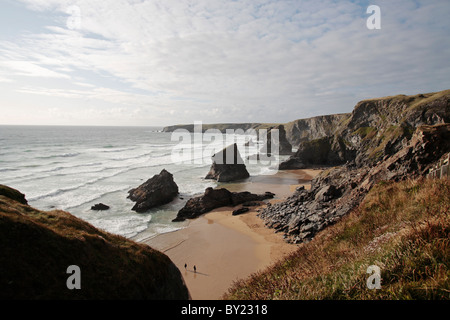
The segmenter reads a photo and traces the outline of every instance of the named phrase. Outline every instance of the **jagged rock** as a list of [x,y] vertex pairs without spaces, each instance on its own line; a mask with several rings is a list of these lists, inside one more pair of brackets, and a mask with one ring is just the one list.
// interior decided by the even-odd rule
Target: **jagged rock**
[[440,124],[450,122],[450,90],[440,92],[409,96],[402,95],[361,101],[357,104],[349,117],[335,126],[333,132],[317,139],[304,141],[299,145],[297,152],[285,162],[280,164],[280,169],[295,169],[302,165],[307,167],[320,166],[331,166],[342,165],[348,162],[354,163],[355,167],[373,166],[384,159],[393,155],[405,147],[415,131],[419,126]]
[[333,185],[326,185],[316,193],[315,198],[316,201],[322,201],[327,202],[331,200],[336,197],[340,196],[340,191]]
[[152,208],[161,205],[171,202],[178,194],[178,187],[173,179],[173,175],[164,169],[160,173],[148,180],[137,188],[130,190],[128,198],[136,202],[132,210],[141,213],[147,211]]
[[[289,142],[287,138],[285,129],[283,125],[279,125],[274,127],[270,127],[267,131],[266,139],[264,139],[260,153],[269,155],[275,153],[282,155],[292,155],[292,146]],[[278,132],[272,139],[272,135],[273,135],[276,129]],[[276,150],[276,152],[273,151]]]
[[220,182],[228,182],[232,181],[245,179],[249,177],[250,175],[246,168],[243,160],[240,154],[236,143],[227,147],[212,156],[213,162],[209,172],[204,179],[214,179]]
[[273,198],[275,194],[268,192],[261,194],[255,194],[248,192],[231,192],[225,188],[214,189],[210,187],[206,189],[204,195],[189,199],[183,208],[179,210],[177,217],[173,220],[174,222],[183,221],[186,219],[193,219],[214,209],[227,206],[236,206],[249,201],[264,201],[262,200]]
[[100,204],[96,204],[90,208],[92,209],[90,210],[98,211],[102,211],[111,209],[110,208],[110,207],[102,203],[98,203]]
[[400,180],[425,176],[430,168],[445,155],[450,151],[450,124],[440,124],[432,126],[422,126],[417,129],[403,149],[372,166],[358,167],[351,163],[324,171],[313,180],[310,190],[298,188],[295,193],[284,201],[260,209],[258,214],[265,222],[268,227],[274,228],[276,232],[283,232],[285,240],[292,243],[298,243],[310,241],[316,234],[328,226],[333,224],[354,209],[377,182],[388,180]]

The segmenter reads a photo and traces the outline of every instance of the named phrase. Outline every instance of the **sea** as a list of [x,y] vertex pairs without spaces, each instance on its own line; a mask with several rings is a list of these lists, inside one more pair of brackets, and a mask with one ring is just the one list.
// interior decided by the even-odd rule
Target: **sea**
[[[183,132],[173,133],[162,132],[160,127],[20,126],[12,126],[0,125],[0,183],[16,189],[25,194],[28,203],[35,208],[46,211],[58,209],[66,211],[102,230],[136,240],[147,239],[164,233],[171,232],[187,227],[188,222],[172,222],[178,212],[189,198],[203,193],[206,188],[220,186],[215,180],[204,179],[212,163],[211,156],[233,142],[237,143],[240,152],[248,140],[248,136],[240,134],[213,135]],[[179,188],[179,195],[171,203],[154,208],[144,213],[137,213],[131,210],[135,203],[127,198],[129,190],[137,187],[156,174],[160,173],[163,168],[172,173]],[[273,161],[247,162],[247,168],[251,176],[273,174],[278,158]],[[111,209],[103,211],[95,211],[90,208],[97,203],[107,204]],[[243,155],[250,156],[257,153],[258,145],[246,147]]]

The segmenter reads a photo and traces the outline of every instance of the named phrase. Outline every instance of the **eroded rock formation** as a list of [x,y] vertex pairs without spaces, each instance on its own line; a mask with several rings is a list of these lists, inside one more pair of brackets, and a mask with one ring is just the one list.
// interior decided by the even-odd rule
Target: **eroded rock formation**
[[213,179],[219,182],[227,182],[245,179],[249,177],[250,175],[246,168],[243,160],[240,155],[236,142],[221,151],[213,155],[212,158],[213,163],[205,179]]
[[130,190],[128,198],[136,202],[132,210],[140,213],[145,212],[154,207],[171,202],[178,194],[178,187],[173,178],[173,175],[164,169],[160,173],[154,176],[138,187]]
[[202,196],[195,197],[188,200],[184,207],[178,212],[177,217],[173,220],[174,222],[183,221],[186,219],[193,219],[216,208],[231,206],[233,207],[243,203],[266,200],[274,197],[274,193],[268,192],[261,194],[255,194],[248,192],[231,192],[224,188],[215,189],[211,188],[207,188]]

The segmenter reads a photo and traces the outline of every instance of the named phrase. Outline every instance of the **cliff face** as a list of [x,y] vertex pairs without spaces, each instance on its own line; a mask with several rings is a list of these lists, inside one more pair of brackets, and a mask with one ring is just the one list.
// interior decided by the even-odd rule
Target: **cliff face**
[[260,210],[259,216],[264,220],[267,226],[285,234],[286,241],[296,243],[308,241],[326,227],[336,222],[351,211],[360,203],[375,184],[381,181],[399,181],[411,178],[423,177],[433,165],[450,151],[450,124],[440,124],[433,126],[423,126],[419,127],[405,146],[393,155],[373,166],[368,165],[357,168],[353,163],[327,169],[315,178],[312,182],[310,190],[299,189],[290,197],[284,201],[266,207]]
[[353,161],[359,167],[373,165],[387,157],[391,156],[400,150],[408,143],[417,127],[423,125],[432,125],[450,122],[450,90],[440,92],[407,96],[402,95],[362,101],[357,104],[349,117],[342,120],[332,133],[319,139],[310,140],[301,142],[297,151],[288,161],[279,167],[283,169],[298,168],[301,164],[305,166],[316,165],[338,165]]
[[436,162],[450,152],[450,90],[440,92],[407,96],[397,96],[363,101],[357,104],[352,114],[337,127],[332,135],[301,143],[297,152],[287,161],[281,164],[280,168],[285,169],[314,166],[335,166],[324,171],[312,181],[311,190],[301,189],[285,201],[267,207],[260,212],[260,217],[264,219],[268,226],[285,233],[286,241],[298,243],[310,240],[318,232],[327,226],[334,223],[352,210],[362,201],[373,185],[381,181],[398,181],[410,178],[423,177]]
[[296,147],[302,142],[309,141],[322,138],[331,135],[341,123],[349,118],[351,114],[346,113],[344,114],[339,114],[319,116],[314,117],[305,119],[301,119],[289,122],[290,123],[285,124],[287,138],[292,145]]
[[[10,197],[3,192],[0,197],[0,299],[189,299],[189,293],[179,270],[166,255],[143,244],[136,243],[125,238],[102,231],[66,212],[57,210],[48,212],[39,211]],[[80,268],[80,279],[81,289],[68,289],[66,282],[71,275],[66,269],[73,264]],[[5,186],[1,186],[2,191],[11,189]],[[17,194],[17,189],[9,194]]]
[[[256,129],[254,130],[264,129],[268,130],[273,127],[277,128],[283,125],[285,133],[281,134],[285,136],[287,143],[294,147],[296,147],[302,142],[324,137],[333,133],[340,123],[348,118],[351,114],[337,114],[333,115],[326,115],[292,121],[284,124],[274,123],[239,123],[217,124],[202,124],[202,131],[204,132],[210,129],[216,129],[225,134],[227,129],[232,130],[243,130],[244,132],[250,129]],[[174,125],[163,128],[163,132],[172,132],[176,130],[186,130],[190,132],[194,131],[194,124],[186,124],[184,125]],[[284,140],[283,137],[279,137],[282,139],[281,144]]]

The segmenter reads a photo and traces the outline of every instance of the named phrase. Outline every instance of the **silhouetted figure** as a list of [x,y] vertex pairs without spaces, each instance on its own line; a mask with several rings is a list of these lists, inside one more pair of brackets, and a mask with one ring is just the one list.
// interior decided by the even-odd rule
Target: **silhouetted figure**
[[194,271],[196,274],[196,266],[194,264]]
[[185,270],[187,268],[187,264],[185,262],[184,268],[185,266]]

